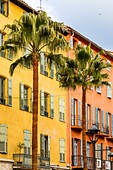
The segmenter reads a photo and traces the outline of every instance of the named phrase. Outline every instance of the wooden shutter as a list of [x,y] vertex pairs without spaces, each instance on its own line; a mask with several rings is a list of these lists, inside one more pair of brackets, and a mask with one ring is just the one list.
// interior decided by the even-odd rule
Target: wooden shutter
[[8,137],[7,133],[8,135],[8,126],[5,124],[0,124],[0,152],[5,152],[6,154],[7,151],[7,147]]
[[40,54],[40,73],[44,74],[44,53],[42,51]]
[[40,155],[44,157],[45,157],[45,138],[43,134],[40,134]]
[[40,114],[43,115],[44,115],[44,92],[42,91],[40,91]]
[[33,112],[33,88],[31,88],[31,92],[30,103],[30,111]]
[[92,107],[92,124],[94,124],[95,120],[94,111],[94,107]]
[[50,137],[48,135],[48,157],[50,157]]
[[86,103],[85,107],[86,105],[86,127],[88,130],[88,105]]
[[75,124],[75,105],[74,98],[71,98],[71,125],[74,126]]
[[70,42],[69,43],[71,48],[73,49],[73,38],[74,37],[70,36]]
[[24,148],[27,148],[25,150],[25,154],[30,154],[30,147],[31,139],[30,141],[31,137],[31,132],[28,130],[24,130]]
[[[107,86],[107,97],[110,98],[112,97],[112,87],[111,86]],[[108,83],[111,85],[111,82]]]
[[52,61],[50,69],[50,77],[53,78],[54,78],[54,62]]
[[53,118],[54,116],[54,95],[51,94],[50,97],[50,117]]
[[62,117],[62,102],[60,97],[59,99],[59,118],[61,121]]
[[81,103],[78,99],[78,125],[81,126],[81,118],[80,120],[81,116]]
[[11,106],[12,106],[12,81],[9,77],[8,82],[8,105]]
[[101,118],[102,122],[102,132],[104,132],[104,111],[102,110],[101,114],[102,112],[102,120]]
[[98,108],[96,108],[96,125],[98,129]]
[[24,86],[21,82],[20,84],[20,108],[23,109],[24,109]]
[[112,138],[113,136],[113,113],[112,115]]

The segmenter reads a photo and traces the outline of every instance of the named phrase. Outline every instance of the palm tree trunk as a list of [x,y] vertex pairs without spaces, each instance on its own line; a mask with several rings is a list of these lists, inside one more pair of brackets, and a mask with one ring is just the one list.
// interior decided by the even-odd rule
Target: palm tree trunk
[[82,89],[82,138],[83,152],[83,156],[84,166],[83,170],[87,170],[87,166],[86,151],[86,90],[83,86]]
[[38,135],[38,129],[37,131],[38,123],[38,60],[37,56],[33,56],[33,112],[32,127],[32,170],[37,170],[38,164],[37,165],[38,153],[38,139],[37,141]]

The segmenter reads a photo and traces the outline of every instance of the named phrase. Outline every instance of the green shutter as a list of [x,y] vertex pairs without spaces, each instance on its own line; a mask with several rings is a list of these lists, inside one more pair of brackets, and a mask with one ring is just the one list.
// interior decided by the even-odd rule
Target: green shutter
[[43,115],[44,115],[44,92],[42,91],[40,91],[40,114]]
[[42,51],[40,54],[40,73],[44,74],[44,53]]
[[43,134],[40,134],[40,155],[44,157],[45,155],[45,138]]
[[50,157],[50,137],[48,135],[48,157]]
[[26,148],[26,153],[24,154],[30,154],[30,150],[31,140],[31,132],[28,130],[24,130],[24,148]]
[[20,109],[24,109],[24,86],[21,82],[20,85]]
[[8,136],[7,137],[8,131],[8,126],[5,124],[0,124],[0,151],[3,152],[7,152],[7,148]]
[[30,143],[31,133],[29,130],[24,130],[24,143],[25,147],[30,147]]
[[12,106],[12,81],[9,77],[8,82],[8,105],[11,106]]
[[33,111],[33,88],[31,88],[31,92],[30,103],[30,109],[32,113]]
[[50,95],[50,117],[53,118],[54,116],[54,95]]
[[81,102],[82,101],[78,100],[78,125],[81,126]]
[[1,14],[5,14],[4,8],[4,4],[3,1],[0,1],[0,12]]

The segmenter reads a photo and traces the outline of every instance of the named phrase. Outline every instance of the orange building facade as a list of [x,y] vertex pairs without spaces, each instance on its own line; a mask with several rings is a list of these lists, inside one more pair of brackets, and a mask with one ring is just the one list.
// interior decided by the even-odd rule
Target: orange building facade
[[[96,165],[96,169],[107,169],[111,170],[113,168],[110,159],[113,159],[108,155],[112,152],[113,146],[113,112],[112,107],[113,109],[113,94],[112,90],[113,80],[112,76],[113,76],[113,67],[106,69],[106,71],[109,75],[109,82],[111,85],[111,87],[105,86],[96,89],[92,88],[87,90],[86,95],[86,124],[87,132],[92,126],[92,124],[95,124],[96,126],[100,131],[98,142],[96,143],[95,148]],[[83,163],[82,142],[82,93],[82,89],[77,87],[75,91],[71,90],[67,91],[67,119],[68,117],[67,124],[67,160],[68,166],[72,169],[83,169]],[[84,46],[91,44],[91,48],[95,54],[98,52],[102,50],[102,48],[97,45],[71,28],[69,28],[71,35],[72,36],[68,37],[71,41],[70,45],[71,49],[69,53],[68,57],[72,58],[73,56],[73,48],[76,44],[80,44]],[[87,141],[86,146],[87,166],[89,170],[94,168],[93,167],[93,150],[91,142],[86,134]],[[113,56],[109,53],[106,50],[106,54],[100,57],[108,59],[107,60],[107,62],[111,63],[112,66],[113,64]]]

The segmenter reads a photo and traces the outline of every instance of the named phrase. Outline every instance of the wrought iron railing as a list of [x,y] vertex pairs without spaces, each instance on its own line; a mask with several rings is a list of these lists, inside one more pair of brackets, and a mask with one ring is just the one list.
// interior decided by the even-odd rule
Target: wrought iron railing
[[[15,166],[26,168],[31,168],[32,166],[32,155],[22,154],[13,154],[14,163],[14,167]],[[38,168],[43,169],[51,170],[50,169],[50,158],[48,157],[41,157],[39,154],[38,159]]]
[[[102,160],[98,158],[95,159],[96,163],[96,168],[99,169],[102,167],[103,169],[107,169],[111,170],[112,169],[111,166],[113,166],[111,161],[109,160]],[[84,164],[83,160],[83,156],[81,155],[73,155],[72,158],[72,166],[75,166],[75,169],[79,167],[79,168],[83,168],[83,162]],[[87,168],[89,169],[93,169],[93,158],[91,157],[87,157]]]
[[79,118],[75,119],[75,115],[71,115],[71,126],[82,126],[82,122],[81,118]]

